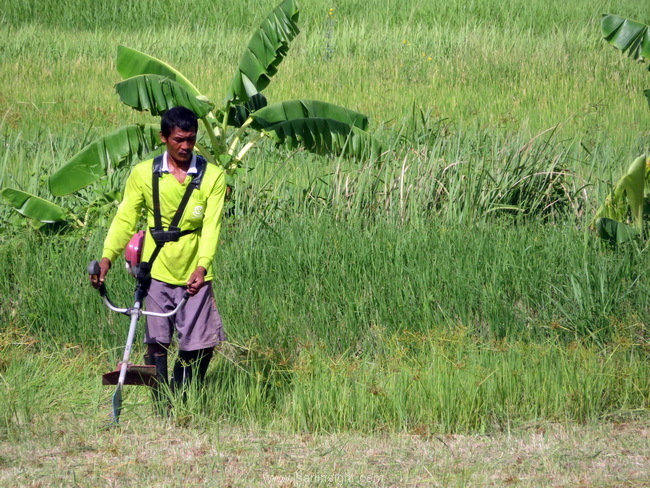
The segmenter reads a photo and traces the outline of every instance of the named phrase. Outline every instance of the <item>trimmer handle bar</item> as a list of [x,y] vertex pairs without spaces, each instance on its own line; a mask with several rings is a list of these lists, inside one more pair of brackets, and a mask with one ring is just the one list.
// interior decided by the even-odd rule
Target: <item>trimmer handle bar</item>
[[[106,307],[115,312],[131,316],[135,307],[127,308],[118,307],[112,303],[108,296],[107,290],[105,284],[101,283],[98,290]],[[154,312],[139,309],[141,304],[138,304],[137,309],[138,315],[146,315],[158,317],[169,317],[175,315],[185,304],[190,297],[189,292],[185,292],[181,300],[176,307],[172,311],[164,313]],[[87,270],[89,275],[100,275],[100,268],[98,260],[94,260],[89,263]]]

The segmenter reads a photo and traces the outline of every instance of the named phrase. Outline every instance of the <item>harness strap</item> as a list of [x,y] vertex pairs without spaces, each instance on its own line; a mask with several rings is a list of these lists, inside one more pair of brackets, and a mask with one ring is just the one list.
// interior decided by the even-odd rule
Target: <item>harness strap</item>
[[[151,266],[158,255],[163,246],[164,246],[165,242],[162,243],[157,245],[149,259],[148,264],[149,262],[149,266]],[[188,235],[196,231],[198,229],[194,229],[192,230],[188,230],[182,231],[178,234],[180,238],[181,237]],[[168,242],[174,242],[172,241],[165,241]]]
[[173,216],[167,231],[163,230],[160,206],[159,180],[162,176],[162,164],[163,156],[161,155],[154,158],[152,175],[153,209],[154,217],[154,227],[149,230],[156,243],[156,247],[149,259],[148,264],[150,270],[153,263],[166,242],[175,242],[181,237],[195,232],[198,228],[190,230],[181,231],[178,225],[193,191],[200,186],[208,162],[202,156],[196,156],[196,164],[197,172],[191,176],[192,180],[189,184],[182,198],[178,208]]
[[154,227],[162,229],[162,224],[160,207],[159,188],[159,179],[162,175],[162,160],[163,156],[162,155],[155,158],[153,164],[152,181],[153,203],[154,223]]

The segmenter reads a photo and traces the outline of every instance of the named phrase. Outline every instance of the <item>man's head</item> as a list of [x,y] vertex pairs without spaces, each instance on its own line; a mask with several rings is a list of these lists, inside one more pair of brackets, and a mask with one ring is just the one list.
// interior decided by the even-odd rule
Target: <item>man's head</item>
[[168,110],[162,117],[160,137],[162,141],[166,146],[168,157],[171,157],[177,165],[186,165],[191,161],[192,153],[196,140],[196,136],[198,128],[198,120],[194,113],[190,110],[184,107],[179,106]]
[[198,119],[192,110],[182,106],[177,106],[166,111],[163,115],[161,121],[161,135],[168,138],[175,127],[185,132],[198,132]]

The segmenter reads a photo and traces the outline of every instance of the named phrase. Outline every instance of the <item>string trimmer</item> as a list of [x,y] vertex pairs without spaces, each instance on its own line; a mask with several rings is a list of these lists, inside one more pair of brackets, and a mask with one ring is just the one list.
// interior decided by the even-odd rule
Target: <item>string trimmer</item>
[[[103,385],[118,385],[112,399],[112,417],[115,423],[118,423],[122,407],[122,390],[124,385],[136,385],[153,386],[156,381],[156,367],[147,365],[134,365],[129,362],[132,346],[135,335],[138,320],[141,315],[147,315],[159,317],[169,317],[174,315],[185,305],[190,293],[185,293],[181,301],[171,312],[163,313],[149,312],[142,309],[148,286],[139,279],[135,292],[134,306],[127,308],[120,308],[115,306],[108,297],[105,285],[101,284],[98,289],[104,303],[110,310],[130,316],[130,327],[128,332],[126,344],[122,361],[117,366],[116,370],[103,375],[102,380]],[[89,275],[99,275],[100,269],[98,261],[92,261],[88,266]]]

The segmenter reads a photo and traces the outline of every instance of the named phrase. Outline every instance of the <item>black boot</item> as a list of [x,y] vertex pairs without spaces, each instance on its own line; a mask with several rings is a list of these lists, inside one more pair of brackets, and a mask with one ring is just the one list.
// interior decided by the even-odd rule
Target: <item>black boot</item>
[[198,372],[197,370],[198,377],[198,381],[203,384],[208,367],[213,355],[213,348],[206,348],[198,351],[198,359],[197,357],[198,365]]
[[179,355],[174,365],[173,372],[173,376],[171,382],[171,390],[174,395],[179,391],[182,391],[182,401],[186,401],[186,390],[190,383],[192,378],[192,370],[194,359],[192,352],[179,351]]
[[[171,385],[172,393],[179,390],[186,390],[193,378],[194,374],[194,367],[197,366],[196,373],[201,384],[204,380],[208,366],[213,354],[213,348],[208,348],[191,351],[179,351],[179,356],[174,366],[173,373],[173,377]],[[183,402],[186,398],[186,393],[183,391]]]
[[167,354],[156,353],[154,354],[145,354],[144,359],[146,365],[154,365],[156,368],[156,381],[152,388],[152,396],[154,404],[154,410],[158,415],[167,416],[171,405],[171,403],[166,390],[168,386],[168,367]]

